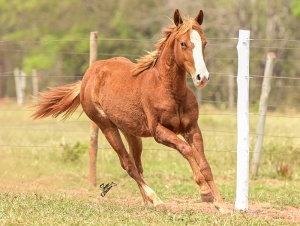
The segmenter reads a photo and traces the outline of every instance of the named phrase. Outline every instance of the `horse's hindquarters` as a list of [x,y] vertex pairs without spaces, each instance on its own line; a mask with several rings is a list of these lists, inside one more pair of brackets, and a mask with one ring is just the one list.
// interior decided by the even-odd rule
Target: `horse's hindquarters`
[[114,58],[109,60],[99,61],[97,62],[88,69],[82,81],[81,94],[82,107],[84,111],[90,119],[98,124],[102,124],[103,129],[108,126],[111,126],[111,123],[119,129],[135,136],[151,136],[147,124],[147,119],[141,106],[139,78],[130,74],[134,64],[130,61],[123,58]]

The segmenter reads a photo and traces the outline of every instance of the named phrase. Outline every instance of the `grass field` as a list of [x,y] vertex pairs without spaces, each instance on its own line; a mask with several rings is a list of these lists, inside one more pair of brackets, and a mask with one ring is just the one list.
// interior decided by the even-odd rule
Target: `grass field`
[[[266,126],[263,155],[259,176],[251,176],[249,187],[249,213],[234,212],[226,215],[219,214],[211,204],[201,203],[197,186],[193,183],[193,177],[188,164],[176,151],[157,144],[150,138],[144,139],[144,150],[143,155],[144,175],[147,182],[166,204],[166,209],[157,209],[144,206],[136,185],[123,170],[115,153],[110,148],[106,140],[100,135],[97,167],[98,179],[97,187],[89,187],[87,179],[88,157],[87,150],[89,139],[89,120],[83,115],[79,118],[76,112],[69,121],[62,122],[58,119],[49,119],[33,121],[29,117],[32,111],[26,107],[19,108],[14,103],[6,102],[0,106],[0,225],[285,225],[300,224],[300,129],[299,125],[300,113],[286,113],[286,117],[278,117],[281,113],[273,112],[268,115]],[[222,111],[206,105],[201,109],[199,123],[203,133],[207,158],[210,164],[217,184],[228,207],[234,209],[236,178],[236,116],[234,111]],[[254,146],[257,116],[253,113],[250,117],[251,139],[251,152]],[[117,184],[102,198],[99,184],[112,182]],[[288,172],[277,168],[284,165]]]

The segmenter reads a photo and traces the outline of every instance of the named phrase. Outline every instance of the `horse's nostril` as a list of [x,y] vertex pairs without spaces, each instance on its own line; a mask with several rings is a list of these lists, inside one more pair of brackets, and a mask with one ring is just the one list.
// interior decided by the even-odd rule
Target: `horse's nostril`
[[197,74],[197,76],[196,76],[198,80],[201,80],[200,75],[201,74]]
[[210,76],[208,76],[208,82],[210,80]]

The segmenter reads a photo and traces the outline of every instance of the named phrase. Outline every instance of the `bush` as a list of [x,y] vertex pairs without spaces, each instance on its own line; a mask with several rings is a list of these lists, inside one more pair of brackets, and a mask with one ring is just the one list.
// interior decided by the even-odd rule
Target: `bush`
[[62,158],[64,162],[75,162],[79,160],[82,155],[83,154],[87,151],[88,147],[88,145],[86,144],[81,144],[81,143],[77,141],[75,145],[72,146],[67,144],[62,144],[61,146],[63,147]]

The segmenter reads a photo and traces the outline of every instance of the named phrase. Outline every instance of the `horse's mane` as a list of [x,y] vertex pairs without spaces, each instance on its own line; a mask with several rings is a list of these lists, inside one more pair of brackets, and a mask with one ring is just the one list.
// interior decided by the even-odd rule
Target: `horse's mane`
[[156,50],[149,52],[147,51],[148,54],[137,59],[137,63],[136,64],[132,70],[132,75],[135,76],[139,75],[142,72],[153,67],[154,66],[162,51],[168,39],[173,32],[177,32],[177,35],[181,35],[192,29],[192,27],[194,23],[194,19],[188,18],[186,19],[185,19],[183,23],[179,26],[178,27],[174,24],[168,27],[163,29],[163,38],[161,38],[155,46],[156,46]]

